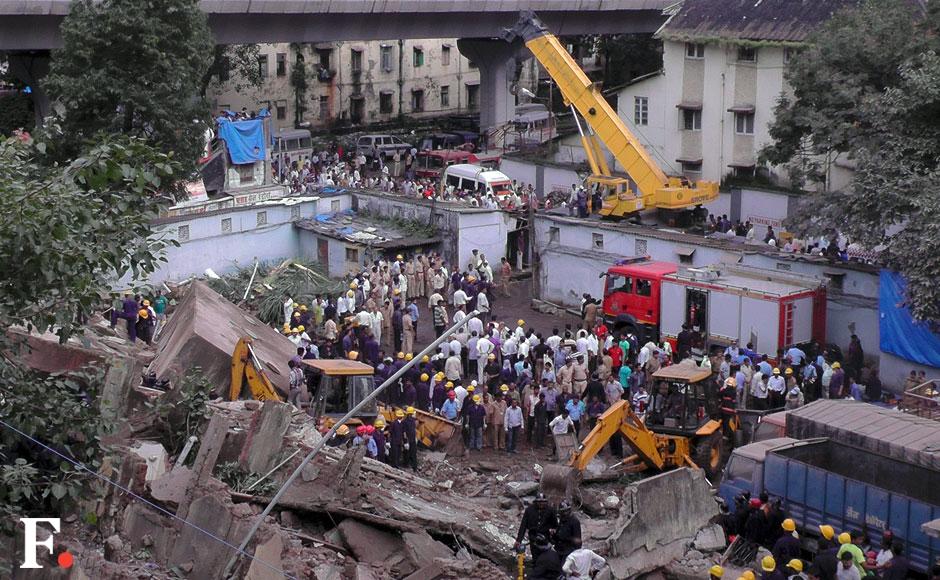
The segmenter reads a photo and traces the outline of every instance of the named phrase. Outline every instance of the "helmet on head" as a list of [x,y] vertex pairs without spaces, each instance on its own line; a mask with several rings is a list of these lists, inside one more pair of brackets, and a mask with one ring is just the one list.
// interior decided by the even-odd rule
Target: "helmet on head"
[[785,370],[785,374],[788,375],[792,375],[793,373],[793,369],[791,368],[786,368]]
[[741,573],[741,578],[744,580],[756,580],[756,576],[754,572],[750,570],[746,570]]
[[841,363],[837,361],[838,362],[834,362],[831,366],[832,369],[841,369]]
[[447,397],[452,400],[455,399],[456,395],[457,394],[453,391],[451,390],[447,392]]
[[422,373],[420,376],[420,381],[425,382],[429,381],[430,379],[429,375],[426,373]]
[[518,327],[519,326],[521,326],[525,325],[525,321],[523,319],[519,319],[517,322]]
[[336,434],[337,434],[341,436],[345,436],[349,434],[349,428],[347,425],[343,424],[337,429]]
[[736,379],[732,377],[728,377],[724,382],[725,386],[736,386]]
[[409,353],[408,352],[405,356],[405,360],[407,361],[411,361],[413,358],[413,354]]
[[775,375],[779,375],[780,373],[780,369],[775,367],[774,369],[773,367],[772,373]]
[[715,564],[709,568],[709,573],[711,577],[720,578],[722,577],[724,572],[722,566]]
[[768,572],[773,572],[776,568],[776,562],[773,556],[769,555],[764,557],[761,561],[761,567],[763,571]]
[[397,256],[396,254],[396,259],[399,260],[403,260],[404,258],[402,254],[398,254]]
[[347,354],[347,358],[350,360],[357,360],[359,355],[358,351],[351,351]]
[[303,303],[300,307],[300,311],[302,312],[306,312],[308,309],[309,308],[305,305]]
[[395,411],[395,414],[396,418],[404,418],[405,416],[405,412],[400,409],[399,409]]
[[794,520],[790,518],[786,518],[781,525],[783,529],[787,532],[793,532],[796,528]]
[[149,311],[146,309],[140,309],[138,313],[140,317],[145,319],[149,317]]
[[301,325],[297,326],[298,332],[304,332],[305,330],[305,326]]
[[820,525],[819,528],[821,535],[826,539],[831,541],[835,534],[834,528],[830,525]]
[[475,389],[474,385],[470,384],[466,389],[468,393],[471,393],[475,391]]
[[501,392],[505,392],[504,393],[509,391],[509,386],[506,384],[501,384],[499,388]]
[[421,360],[422,362],[426,362],[425,363],[430,361],[430,359],[429,355],[424,355]]
[[792,569],[799,573],[803,572],[803,563],[801,559],[794,558],[787,563],[787,567]]
[[356,434],[359,436],[363,436],[361,435],[365,434],[366,430],[364,425],[361,425],[356,428]]
[[375,429],[381,429],[385,427],[386,425],[384,418],[380,416],[375,419],[375,420],[373,425]]
[[451,389],[454,387],[454,383],[451,381],[447,381],[447,382],[445,385],[446,388]]
[[840,544],[850,544],[851,542],[851,535],[847,532],[843,532],[839,534],[837,539]]
[[406,414],[411,415],[415,415],[416,413],[416,409],[412,406],[408,406],[405,410]]

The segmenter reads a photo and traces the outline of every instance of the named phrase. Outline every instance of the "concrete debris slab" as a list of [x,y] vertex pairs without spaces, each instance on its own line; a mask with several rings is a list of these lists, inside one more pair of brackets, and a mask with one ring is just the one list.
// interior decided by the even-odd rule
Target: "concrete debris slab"
[[[254,553],[255,560],[252,560],[245,576],[245,580],[281,580],[284,575],[277,571],[283,569],[282,559],[282,555],[284,547],[284,539],[280,533],[275,531],[267,541],[258,544]],[[266,567],[262,562],[269,564]]]
[[697,550],[704,552],[723,550],[726,546],[726,541],[723,529],[720,525],[715,524],[702,529],[697,533],[693,542],[693,547]]
[[344,542],[357,561],[383,567],[397,576],[404,576],[413,573],[417,568],[408,558],[405,551],[405,542],[399,536],[359,522],[352,519],[347,519],[339,524],[338,528]]
[[123,536],[129,540],[131,545],[134,549],[147,548],[151,553],[155,561],[162,564],[166,562],[177,532],[172,521],[156,512],[151,507],[135,502],[129,504],[125,510],[121,530]]
[[332,564],[324,563],[315,567],[314,574],[315,580],[344,580],[343,575],[343,568]]
[[287,362],[296,352],[294,345],[283,335],[218,294],[202,281],[194,281],[189,287],[160,336],[160,350],[149,368],[161,379],[169,379],[175,386],[190,368],[199,367],[206,378],[219,389],[218,394],[227,395],[231,380],[231,356],[236,344],[241,337],[253,338],[253,349],[260,360],[268,377],[286,401],[289,390],[289,380]]
[[518,497],[527,496],[536,493],[539,487],[539,482],[508,482],[506,486],[509,494]]
[[402,539],[408,551],[408,556],[418,567],[422,567],[432,564],[435,558],[449,558],[453,556],[451,549],[445,544],[434,539],[425,531],[423,530],[417,532],[406,532],[402,534]]
[[354,580],[379,580],[368,565],[360,563],[356,567]]
[[623,502],[611,535],[606,542],[609,555],[608,562],[614,577],[620,579],[632,578],[640,574],[654,570],[682,557],[688,544],[700,529],[706,525],[719,511],[713,499],[711,489],[700,470],[682,468],[645,479],[631,485],[624,490],[622,497]]
[[283,447],[284,437],[291,422],[293,406],[287,403],[281,403],[274,401],[266,401],[250,427],[248,436],[243,453],[245,465],[250,472],[261,474],[268,472],[276,463],[279,453]]
[[162,503],[167,504],[179,505],[184,498],[193,472],[187,467],[183,466],[174,469],[163,476],[151,482],[151,497],[156,500]]
[[119,561],[124,545],[122,539],[117,535],[112,535],[105,540],[104,545],[104,557],[106,560],[114,562]]
[[[170,566],[180,566],[189,562],[193,563],[193,578],[213,578],[219,575],[229,556],[228,551],[219,549],[219,545],[216,540],[197,530],[192,526],[184,526],[181,530],[169,560]],[[209,532],[217,537],[227,538],[234,517],[230,510],[231,506],[214,495],[205,495],[192,502],[187,519],[193,525]]]
[[131,448],[132,452],[144,459],[147,463],[146,481],[152,481],[166,473],[168,461],[168,454],[162,444],[144,441],[135,447]]

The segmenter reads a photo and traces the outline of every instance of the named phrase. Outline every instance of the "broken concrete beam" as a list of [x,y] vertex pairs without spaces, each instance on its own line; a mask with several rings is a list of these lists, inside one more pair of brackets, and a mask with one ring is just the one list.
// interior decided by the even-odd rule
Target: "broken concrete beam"
[[122,534],[127,538],[134,549],[147,548],[156,562],[162,565],[166,563],[176,535],[177,531],[173,521],[141,503],[134,502],[129,504],[124,512],[122,526]]
[[161,477],[151,482],[150,486],[152,498],[166,505],[179,506],[188,490],[192,472],[187,466],[178,467]]
[[282,555],[284,547],[284,540],[281,534],[276,531],[266,541],[260,542],[255,549],[254,557],[245,576],[245,580],[282,580]]
[[516,497],[521,497],[531,495],[538,491],[539,483],[533,481],[531,482],[509,482],[506,484],[507,494]]
[[195,528],[207,531],[216,537],[226,538],[232,524],[231,502],[225,502],[213,495],[203,495],[190,503],[188,521],[191,525],[182,527],[179,537],[175,544],[169,560],[169,566],[181,566],[188,563],[193,563],[193,578],[214,578],[219,576],[229,556],[229,551],[220,549],[218,541]]
[[177,516],[185,520],[189,512],[190,503],[192,500],[193,490],[205,484],[213,472],[219,453],[224,442],[229,425],[228,419],[220,414],[213,414],[205,433],[202,438],[200,446],[192,468],[193,475],[190,480],[185,493],[177,511]]
[[406,532],[402,534],[402,539],[405,545],[410,560],[418,567],[423,567],[433,563],[434,558],[449,558],[453,556],[452,550],[445,544],[432,538],[426,531],[422,530],[417,532]]
[[362,523],[352,519],[347,519],[339,524],[338,528],[345,544],[350,550],[357,561],[383,567],[392,575],[396,577],[407,576],[417,569],[405,553],[406,544],[399,536]]
[[694,549],[703,552],[708,552],[722,550],[726,547],[726,541],[723,529],[720,525],[714,524],[698,530],[692,545]]
[[256,415],[249,430],[242,457],[242,463],[251,472],[262,474],[268,472],[275,464],[279,453],[283,447],[283,440],[291,422],[293,406],[287,403],[282,403],[275,401],[266,401],[262,406],[260,413]]
[[166,450],[162,444],[146,441],[144,441],[130,450],[147,462],[147,469],[145,477],[146,481],[152,481],[162,476],[167,471],[168,455]]
[[700,529],[707,524],[719,512],[710,487],[701,470],[682,468],[639,481],[627,487],[622,496],[623,501],[611,535],[606,542],[609,555],[608,561],[614,578],[622,579],[629,578],[657,569],[682,556],[688,544]]

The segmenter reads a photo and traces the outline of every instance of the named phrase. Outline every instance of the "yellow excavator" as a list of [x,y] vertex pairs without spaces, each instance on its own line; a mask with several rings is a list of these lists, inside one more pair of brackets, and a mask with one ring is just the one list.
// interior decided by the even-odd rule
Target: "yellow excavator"
[[[618,401],[599,417],[597,423],[565,463],[544,466],[540,484],[544,493],[551,495],[569,495],[590,462],[617,433],[634,452],[615,467],[622,465],[624,472],[637,472],[649,469],[660,471],[685,466],[702,468],[710,479],[719,475],[723,459],[722,436],[724,426],[723,420],[711,418],[717,415],[717,389],[710,369],[702,369],[693,365],[680,364],[662,368],[651,376],[653,388],[642,420],[632,409],[628,401]],[[735,420],[728,426],[732,431],[738,427]]]
[[229,400],[235,401],[241,397],[244,386],[247,384],[251,398],[261,401],[271,400],[276,401],[283,401],[272,383],[265,373],[263,366],[252,348],[252,339],[243,337],[237,343],[232,355],[231,366],[231,381],[229,393]]
[[[589,190],[598,187],[603,199],[603,206],[595,209],[601,216],[616,218],[635,215],[644,210],[657,209],[667,214],[667,219],[672,222],[687,220],[688,214],[701,221],[708,216],[702,205],[718,198],[718,182],[698,181],[694,183],[683,177],[667,176],[604,98],[599,87],[587,77],[561,43],[531,11],[523,11],[516,25],[504,33],[503,38],[510,42],[520,38],[557,85],[567,106],[571,108],[592,173],[585,181]],[[600,143],[605,145],[636,185],[636,194],[630,187],[630,180],[612,175]]]

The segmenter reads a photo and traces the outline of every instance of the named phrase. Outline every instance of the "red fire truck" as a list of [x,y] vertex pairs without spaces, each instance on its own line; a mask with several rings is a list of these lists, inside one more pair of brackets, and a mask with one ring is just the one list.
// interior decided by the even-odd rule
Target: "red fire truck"
[[699,330],[708,348],[730,344],[731,340],[738,340],[742,346],[752,342],[755,351],[773,356],[781,349],[815,340],[824,345],[826,326],[826,288],[819,280],[806,276],[746,266],[722,264],[700,268],[680,268],[677,264],[653,261],[646,257],[634,257],[619,261],[607,270],[603,306],[605,322],[609,327],[635,333],[642,342],[664,339],[674,343],[684,324]]

